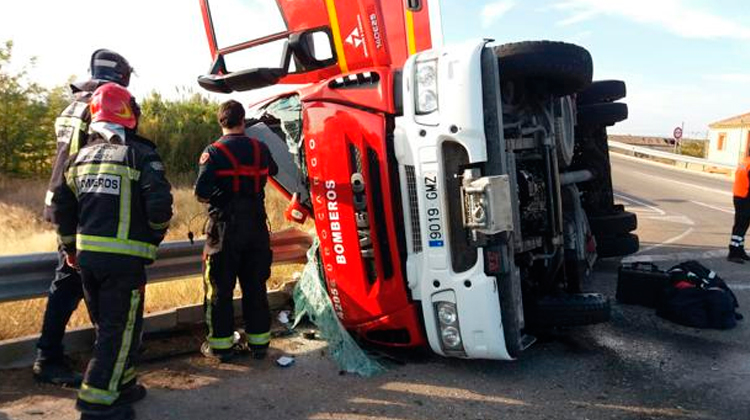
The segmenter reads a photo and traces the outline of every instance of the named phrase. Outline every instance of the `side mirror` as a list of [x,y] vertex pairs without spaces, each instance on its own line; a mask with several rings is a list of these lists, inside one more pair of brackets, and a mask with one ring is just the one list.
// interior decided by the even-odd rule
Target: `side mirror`
[[316,29],[300,33],[296,33],[291,36],[289,45],[294,55],[296,63],[302,68],[298,70],[306,71],[326,67],[336,63],[336,58],[333,47],[331,34],[328,29]]

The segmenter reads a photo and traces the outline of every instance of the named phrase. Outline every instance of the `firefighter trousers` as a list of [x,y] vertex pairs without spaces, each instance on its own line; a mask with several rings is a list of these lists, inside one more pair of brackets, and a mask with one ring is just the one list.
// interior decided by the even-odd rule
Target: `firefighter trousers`
[[143,320],[143,302],[146,279],[144,261],[139,258],[94,252],[83,252],[78,254],[85,301],[95,328],[96,338],[92,356],[85,373],[84,380],[78,395],[79,400],[104,409],[116,402],[121,390],[135,384],[136,378],[134,363],[140,345]]
[[731,247],[744,248],[744,239],[749,226],[750,226],[750,198],[734,197],[734,210],[735,208],[734,222],[730,244]]
[[230,223],[224,230],[224,237],[220,240],[221,246],[212,253],[204,253],[205,319],[208,331],[207,340],[213,350],[228,350],[233,347],[234,323],[233,292],[238,278],[242,294],[242,312],[248,343],[251,348],[266,348],[270,341],[270,314],[265,281],[269,278],[272,259],[268,232],[263,225],[262,231],[254,231]]
[[50,287],[40,337],[37,343],[37,360],[45,362],[62,362],[64,353],[62,342],[67,324],[72,314],[76,309],[83,297],[83,292],[80,275],[77,271],[66,264],[64,250],[58,249],[58,263],[56,267],[55,276]]

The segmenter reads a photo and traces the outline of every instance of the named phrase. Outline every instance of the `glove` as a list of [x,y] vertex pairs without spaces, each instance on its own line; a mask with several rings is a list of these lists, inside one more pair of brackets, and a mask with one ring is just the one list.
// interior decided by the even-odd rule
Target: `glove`
[[80,270],[77,262],[77,255],[74,253],[66,253],[65,259],[68,266],[76,270]]

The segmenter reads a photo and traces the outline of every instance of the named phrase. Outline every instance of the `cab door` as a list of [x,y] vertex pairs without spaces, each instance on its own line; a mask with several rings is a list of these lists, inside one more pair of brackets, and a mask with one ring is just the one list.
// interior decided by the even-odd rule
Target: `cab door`
[[200,0],[206,34],[213,61],[210,73],[198,80],[204,88],[215,91],[228,92],[240,90],[249,90],[276,84],[296,84],[315,83],[338,75],[374,67],[402,67],[408,56],[442,43],[438,1],[428,5],[427,0],[240,0],[232,2],[215,0]]

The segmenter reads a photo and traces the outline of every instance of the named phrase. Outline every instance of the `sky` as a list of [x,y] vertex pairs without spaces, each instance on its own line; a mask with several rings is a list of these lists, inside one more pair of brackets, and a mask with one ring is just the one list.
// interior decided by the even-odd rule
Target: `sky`
[[[669,136],[675,126],[684,125],[685,137],[704,137],[711,122],[750,111],[750,9],[743,0],[574,0],[503,0],[497,1],[441,0],[445,43],[461,43],[472,39],[493,38],[498,43],[545,39],[572,42],[587,48],[593,56],[595,80],[620,79],[627,83],[630,118],[609,131],[621,134]],[[73,2],[50,0],[4,1],[4,12],[0,16],[0,41],[14,40],[14,62],[20,63],[35,55],[37,64],[29,73],[34,80],[48,86],[63,85],[69,77],[86,78],[90,54],[98,48],[109,48],[126,56],[138,73],[131,81],[131,91],[140,99],[154,89],[171,98],[183,90],[201,91],[195,79],[211,65],[198,0],[130,0],[126,2],[106,0],[77,0]]]

